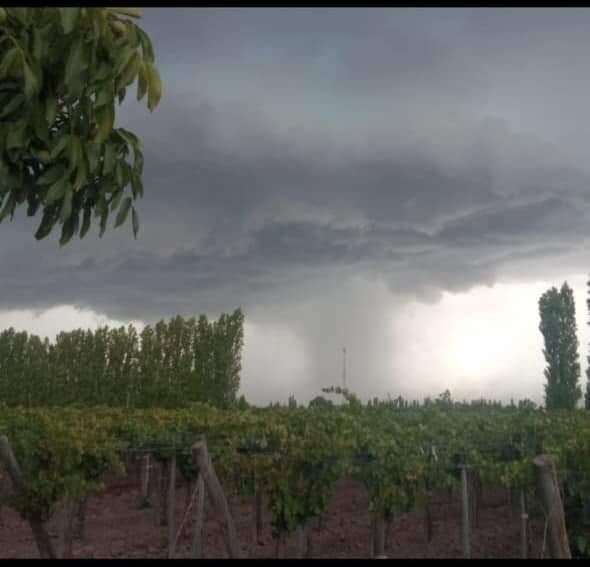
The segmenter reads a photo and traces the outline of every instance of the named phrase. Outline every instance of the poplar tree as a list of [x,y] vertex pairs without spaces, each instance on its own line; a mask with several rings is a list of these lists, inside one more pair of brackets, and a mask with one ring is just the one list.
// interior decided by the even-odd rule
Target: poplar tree
[[541,320],[539,328],[544,338],[545,347],[543,351],[547,365],[544,374],[547,381],[545,385],[545,404],[548,409],[573,409],[581,396],[581,389],[579,385],[580,371],[577,332],[575,316],[575,304],[572,290],[565,281],[560,290],[554,287],[545,292],[539,300],[539,311]]

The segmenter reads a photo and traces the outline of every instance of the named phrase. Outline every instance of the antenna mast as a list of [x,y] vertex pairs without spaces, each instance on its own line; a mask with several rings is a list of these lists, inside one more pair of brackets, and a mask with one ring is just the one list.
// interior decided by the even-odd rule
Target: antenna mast
[[343,359],[342,376],[342,380],[343,388],[346,388],[346,347],[343,347]]

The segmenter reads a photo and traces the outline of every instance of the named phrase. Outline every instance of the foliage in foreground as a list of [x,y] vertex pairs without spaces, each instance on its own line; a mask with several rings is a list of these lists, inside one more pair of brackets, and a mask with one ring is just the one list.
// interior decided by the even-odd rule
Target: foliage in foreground
[[364,406],[351,401],[341,406],[255,408],[226,410],[198,404],[190,408],[174,410],[134,410],[105,408],[83,409],[4,409],[0,414],[0,433],[8,436],[32,489],[25,499],[10,502],[22,515],[49,518],[60,499],[67,495],[76,498],[97,487],[104,472],[122,467],[126,456],[148,452],[160,460],[176,452],[180,471],[187,479],[195,475],[190,456],[190,446],[199,435],[206,435],[215,466],[226,491],[246,495],[258,488],[267,492],[275,535],[291,532],[299,525],[323,512],[339,480],[348,477],[358,478],[367,489],[373,515],[389,518],[424,501],[429,491],[457,483],[456,466],[463,463],[475,466],[484,483],[528,489],[533,486],[531,459],[540,452],[555,455],[560,476],[568,486],[568,490],[582,500],[590,496],[587,472],[590,468],[590,416],[582,410],[548,412],[530,409],[432,405],[428,407],[393,409],[389,404]]
[[26,203],[28,216],[34,216],[42,209],[41,222],[35,234],[36,239],[45,238],[59,222],[62,226],[60,244],[64,245],[77,233],[82,239],[90,227],[93,215],[99,218],[101,236],[106,230],[109,213],[116,213],[115,227],[124,223],[131,213],[134,235],[139,231],[139,220],[133,202],[143,195],[142,179],[143,157],[141,141],[130,131],[115,127],[115,108],[125,97],[128,89],[137,79],[137,99],[142,100],[147,94],[147,105],[152,111],[161,97],[161,83],[150,38],[131,18],[140,18],[140,13],[136,8],[54,7],[0,7],[0,208],[0,222],[8,217],[13,218],[15,210]]

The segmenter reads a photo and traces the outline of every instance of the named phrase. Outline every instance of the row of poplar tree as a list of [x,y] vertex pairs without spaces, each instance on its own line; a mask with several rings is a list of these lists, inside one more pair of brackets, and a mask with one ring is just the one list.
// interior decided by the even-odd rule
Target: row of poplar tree
[[[545,292],[539,300],[540,330],[544,339],[544,348],[543,353],[547,364],[544,373],[546,379],[545,388],[545,405],[547,409],[574,409],[582,397],[582,390],[580,384],[581,369],[579,359],[577,331],[574,296],[571,289],[565,281],[560,289],[553,287]],[[590,354],[588,360],[586,390],[584,396],[584,405],[586,409],[590,409]],[[590,279],[587,283],[588,292],[587,301],[587,309],[590,314]]]
[[239,309],[230,314],[223,314],[216,320],[209,320],[204,314],[197,318],[184,319],[178,316],[168,321],[160,321],[153,326],[147,325],[139,332],[133,325],[117,328],[102,327],[94,331],[81,329],[58,334],[54,342],[10,328],[0,333],[0,405],[28,407],[74,405],[88,406],[103,405],[118,407],[178,407],[190,402],[208,402],[221,407],[226,407],[234,403],[239,386],[243,340],[243,313]]

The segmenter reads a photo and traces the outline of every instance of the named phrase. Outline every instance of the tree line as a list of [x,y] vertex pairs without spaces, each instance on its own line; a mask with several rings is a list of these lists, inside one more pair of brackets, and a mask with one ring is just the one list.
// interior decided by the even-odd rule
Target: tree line
[[[574,409],[582,396],[582,390],[580,384],[581,369],[579,359],[577,329],[573,291],[565,281],[560,289],[553,287],[546,291],[539,300],[540,330],[544,339],[544,346],[543,353],[547,364],[544,373],[546,379],[545,388],[545,405],[547,409]],[[590,356],[588,356],[587,380],[584,398],[584,405],[586,409],[590,409]],[[588,295],[586,302],[590,314],[590,279],[587,283]]]
[[117,328],[102,327],[94,331],[81,329],[59,333],[53,342],[25,332],[17,332],[11,328],[0,333],[0,405],[29,407],[74,405],[85,406],[105,405],[115,407],[179,407],[191,402],[207,402],[220,407],[229,407],[235,402],[240,378],[244,315],[239,309],[230,314],[223,314],[216,320],[209,320],[204,314],[197,318],[184,319],[179,316],[144,327],[140,332],[133,325]]

